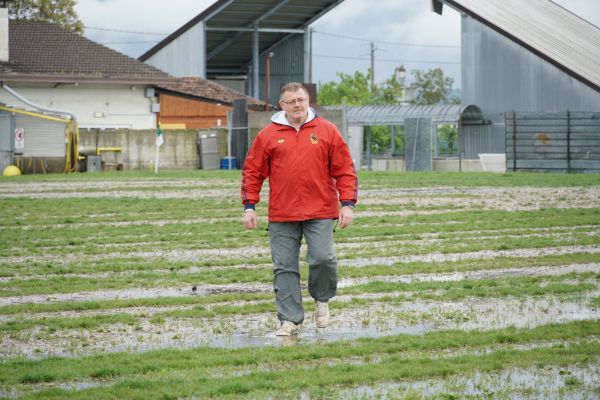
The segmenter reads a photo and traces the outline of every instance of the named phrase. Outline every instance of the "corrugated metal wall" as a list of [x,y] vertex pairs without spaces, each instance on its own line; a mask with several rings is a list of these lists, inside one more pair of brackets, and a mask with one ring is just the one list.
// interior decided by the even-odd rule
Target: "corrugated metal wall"
[[488,124],[486,125],[462,125],[460,133],[461,138],[462,159],[478,159],[478,154],[483,153],[505,153],[504,126],[501,126]]
[[146,60],[145,62],[170,74],[179,77],[191,76],[206,77],[205,62],[205,41],[204,22],[201,21]]
[[507,170],[514,170],[566,172],[600,172],[600,113],[564,112],[560,113],[506,113],[506,144]]
[[24,147],[22,150],[22,155],[28,157],[64,157],[66,148],[65,141],[65,134],[66,124],[47,120],[30,116],[17,114],[15,118],[15,124],[16,128],[23,128],[25,133],[24,136]]
[[561,70],[525,49],[494,30],[467,16],[462,16],[462,99],[464,104],[475,104],[479,106],[485,118],[496,124],[504,126],[504,113],[511,111],[530,112],[534,111],[555,112],[566,110],[581,111],[600,111],[600,93],[571,77]]
[[[282,85],[291,81],[303,82],[304,76],[304,34],[291,34],[285,40],[272,50],[273,56],[270,61],[269,98],[270,104],[276,105],[279,99],[279,92]],[[259,70],[259,98],[266,101],[265,91],[266,93],[266,67],[265,58],[268,52],[260,55]],[[252,74],[249,72],[246,84],[246,93],[252,93]]]

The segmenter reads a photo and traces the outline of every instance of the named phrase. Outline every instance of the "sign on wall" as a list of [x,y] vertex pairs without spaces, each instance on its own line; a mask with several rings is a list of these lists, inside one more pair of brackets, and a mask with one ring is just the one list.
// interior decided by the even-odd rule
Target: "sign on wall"
[[24,142],[25,130],[22,128],[16,128],[15,131],[15,149],[23,149],[24,147]]

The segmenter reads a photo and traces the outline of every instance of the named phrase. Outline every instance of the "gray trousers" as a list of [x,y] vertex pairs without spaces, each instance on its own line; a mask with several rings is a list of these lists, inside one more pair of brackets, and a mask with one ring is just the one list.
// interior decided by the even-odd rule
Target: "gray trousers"
[[300,325],[304,319],[304,309],[302,303],[299,266],[299,256],[302,238],[305,238],[307,245],[307,260],[309,267],[308,287],[310,295],[316,300],[325,302],[335,296],[337,285],[337,261],[333,248],[333,219],[317,219],[297,222],[281,222],[269,223],[269,232],[273,264],[274,278],[273,285],[276,296],[276,302],[277,316],[280,321],[290,321]]

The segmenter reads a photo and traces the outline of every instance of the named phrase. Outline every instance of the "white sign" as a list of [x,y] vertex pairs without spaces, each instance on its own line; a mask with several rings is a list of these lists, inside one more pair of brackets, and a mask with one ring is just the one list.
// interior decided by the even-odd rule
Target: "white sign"
[[15,149],[23,149],[24,147],[24,140],[25,132],[23,128],[16,128],[15,131]]

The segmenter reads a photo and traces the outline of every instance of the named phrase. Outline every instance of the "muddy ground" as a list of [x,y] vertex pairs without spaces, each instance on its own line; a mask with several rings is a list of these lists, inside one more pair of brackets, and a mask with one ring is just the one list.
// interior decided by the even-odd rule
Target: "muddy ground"
[[[331,303],[332,321],[327,329],[316,329],[311,311],[307,312],[305,322],[298,337],[284,340],[273,335],[278,323],[273,311],[253,314],[216,316],[211,318],[167,318],[153,322],[153,314],[191,309],[189,305],[161,307],[132,307],[116,309],[3,314],[1,308],[22,304],[42,304],[152,298],[179,298],[219,294],[272,293],[269,282],[216,284],[197,283],[194,291],[187,285],[140,287],[109,290],[101,287],[76,293],[59,292],[24,295],[17,293],[0,297],[0,324],[27,320],[40,321],[40,325],[14,332],[3,332],[0,341],[0,360],[22,357],[36,359],[52,356],[79,357],[91,354],[122,351],[137,352],[163,348],[277,346],[376,337],[405,333],[417,335],[438,330],[483,330],[510,327],[533,327],[547,324],[600,319],[600,308],[595,300],[600,295],[597,274],[586,281],[596,288],[582,293],[565,295],[553,294],[531,297],[496,297],[438,301],[418,298],[391,303],[377,299],[394,293],[369,293],[337,296]],[[336,244],[341,273],[340,290],[376,281],[391,282],[446,282],[513,277],[565,277],[564,282],[569,283],[575,275],[600,273],[600,246],[596,243],[577,244],[579,237],[598,237],[600,228],[594,223],[567,227],[536,227],[520,235],[516,229],[463,232],[475,237],[484,234],[490,242],[507,237],[528,239],[571,238],[573,242],[553,246],[511,249],[490,249],[449,253],[432,251],[425,254],[404,254],[396,249],[406,245],[417,249],[447,243],[434,231],[422,234],[420,238],[373,242],[358,236]],[[373,223],[370,217],[429,215],[491,210],[517,211],[547,209],[596,209],[600,207],[600,187],[438,187],[411,189],[386,188],[362,191],[355,224],[367,226]],[[246,270],[270,270],[269,263],[237,263],[233,265],[218,265],[217,261],[233,257],[251,259],[269,253],[268,243],[238,248],[182,249],[141,237],[138,243],[107,243],[99,254],[88,254],[82,249],[56,255],[54,249],[36,254],[5,254],[0,261],[5,271],[17,270],[27,263],[65,265],[77,262],[87,265],[112,259],[131,258],[172,262],[215,261],[212,266],[195,266],[182,270],[180,274],[193,274],[200,271]],[[0,192],[0,199],[31,197],[38,199],[110,198],[171,199],[231,198],[238,195],[237,182],[225,179],[202,180],[181,178],[168,180],[140,179],[125,181],[14,183],[5,184]],[[466,392],[478,397],[484,388],[499,390],[508,383],[525,388],[542,383],[560,373],[555,367],[542,370],[505,371],[493,376],[482,374],[475,378],[460,378],[452,382],[432,380],[355,388],[342,393],[345,398],[375,398],[382,393],[416,390],[422,393],[440,393],[452,385],[467,387]],[[431,263],[508,258],[525,260],[532,257],[577,254],[599,254],[595,263],[566,262],[560,265],[512,267],[454,272],[395,274],[356,278],[344,277],[343,267],[368,268],[374,265],[394,265],[418,262]],[[68,228],[94,227],[101,231],[107,227],[164,226],[179,224],[212,224],[216,221],[238,223],[237,213],[215,217],[193,216],[185,221],[170,220],[166,211],[161,219],[150,221],[120,220],[68,224]],[[137,324],[110,324],[92,328],[46,330],[43,321],[53,318],[91,317],[124,312],[141,318]],[[98,279],[133,276],[135,271],[52,274],[7,273],[0,278],[0,284],[61,278]],[[35,243],[35,235],[28,231],[62,229],[67,225],[40,222],[18,226],[19,232]],[[599,363],[570,371],[586,383],[598,376]],[[335,307],[355,299],[370,299],[369,305],[358,307]],[[156,268],[150,272],[167,275],[171,271],[166,268]],[[218,305],[239,305],[241,300],[232,300]],[[362,249],[371,251],[368,256],[361,256]],[[376,205],[385,205],[387,210],[377,210]],[[304,298],[305,303],[310,306],[311,298]],[[273,300],[256,300],[267,304]]]

